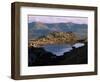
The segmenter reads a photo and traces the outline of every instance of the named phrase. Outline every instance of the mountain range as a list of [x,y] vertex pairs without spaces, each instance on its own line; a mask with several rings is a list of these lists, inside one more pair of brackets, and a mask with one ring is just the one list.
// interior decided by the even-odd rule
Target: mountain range
[[63,22],[59,23],[50,23],[36,22],[30,22],[32,23],[28,23],[28,35],[29,41],[31,39],[35,39],[42,36],[46,36],[48,34],[52,32],[72,32],[78,36],[76,37],[82,38],[80,39],[87,38],[88,25],[86,24],[78,24],[70,22],[66,23],[61,23]]

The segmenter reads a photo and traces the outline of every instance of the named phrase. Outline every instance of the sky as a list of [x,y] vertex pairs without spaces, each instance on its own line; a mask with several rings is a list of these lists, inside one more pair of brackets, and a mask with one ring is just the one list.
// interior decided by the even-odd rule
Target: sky
[[28,23],[35,22],[49,23],[68,23],[69,22],[81,24],[87,24],[88,22],[88,18],[86,17],[75,17],[61,16],[42,16],[34,15],[36,16],[32,15],[29,15],[28,18]]

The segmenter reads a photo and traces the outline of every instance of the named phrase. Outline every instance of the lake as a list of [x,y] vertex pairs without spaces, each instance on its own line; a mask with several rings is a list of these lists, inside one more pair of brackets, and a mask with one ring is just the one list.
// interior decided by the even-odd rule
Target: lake
[[84,46],[86,44],[82,43],[74,43],[76,44],[71,45],[73,44],[52,44],[44,45],[43,47],[45,50],[54,54],[57,56],[61,56],[62,55],[66,52],[70,52],[73,48],[72,47],[78,48]]

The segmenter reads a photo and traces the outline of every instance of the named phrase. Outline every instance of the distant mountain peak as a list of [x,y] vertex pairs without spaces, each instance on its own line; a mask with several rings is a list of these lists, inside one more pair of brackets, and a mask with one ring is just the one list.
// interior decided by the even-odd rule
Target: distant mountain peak
[[30,39],[35,38],[33,37],[37,38],[41,36],[42,35],[47,35],[48,33],[56,31],[61,32],[72,32],[77,34],[77,36],[82,37],[87,37],[88,25],[86,24],[79,24],[71,22],[65,23],[60,22],[62,23],[50,23],[36,22],[31,22],[33,23],[29,23],[28,26],[28,34],[30,35],[28,35]]

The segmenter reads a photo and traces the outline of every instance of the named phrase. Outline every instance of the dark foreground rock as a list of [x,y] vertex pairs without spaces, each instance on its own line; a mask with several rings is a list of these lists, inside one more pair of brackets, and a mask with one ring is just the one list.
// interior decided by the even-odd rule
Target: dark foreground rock
[[60,56],[55,56],[57,55],[53,54],[50,52],[45,51],[43,48],[39,48],[29,47],[28,52],[28,66],[40,66],[55,65],[62,65],[77,64],[87,64],[88,63],[87,60],[88,62],[87,48],[87,44],[85,44],[85,46],[78,48],[73,47],[73,48],[74,49],[69,52],[65,52],[64,55]]

